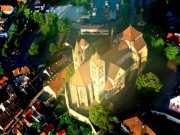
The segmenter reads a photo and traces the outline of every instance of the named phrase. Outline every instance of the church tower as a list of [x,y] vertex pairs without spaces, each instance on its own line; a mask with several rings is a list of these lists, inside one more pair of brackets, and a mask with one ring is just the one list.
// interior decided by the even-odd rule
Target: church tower
[[90,76],[93,83],[94,91],[94,96],[96,101],[98,102],[102,101],[101,100],[104,96],[105,79],[105,61],[102,60],[97,52],[91,57],[89,64],[90,62]]
[[85,53],[81,48],[77,40],[75,46],[75,47],[73,51],[72,50],[73,58],[74,67],[75,71],[76,71],[80,65],[84,62],[85,58]]

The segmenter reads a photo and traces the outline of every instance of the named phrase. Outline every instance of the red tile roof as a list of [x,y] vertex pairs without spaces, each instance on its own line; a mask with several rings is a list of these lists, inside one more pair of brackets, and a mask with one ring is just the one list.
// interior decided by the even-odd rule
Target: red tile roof
[[131,26],[130,26],[126,29],[120,34],[118,35],[124,40],[133,41],[141,35],[142,33],[138,31]]
[[43,130],[49,133],[50,132],[53,130],[53,126],[49,124],[45,123],[43,126]]
[[1,7],[1,11],[11,11],[12,6],[4,5],[2,6]]
[[66,135],[66,131],[63,129],[59,131],[58,134],[59,135]]

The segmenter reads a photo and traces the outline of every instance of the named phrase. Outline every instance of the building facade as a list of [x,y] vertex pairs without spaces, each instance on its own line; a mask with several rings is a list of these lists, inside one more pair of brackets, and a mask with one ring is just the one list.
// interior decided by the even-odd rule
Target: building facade
[[[148,49],[147,51],[147,46],[142,36],[142,33],[138,31],[131,26],[130,26],[120,34],[117,35],[113,42],[116,45],[112,48],[101,57],[97,52],[93,54],[90,59],[86,59],[86,54],[87,48],[89,44],[85,41],[76,42],[74,50],[72,51],[73,55],[73,59],[75,71],[70,80],[68,89],[70,94],[70,99],[72,103],[77,105],[77,107],[82,106],[80,105],[88,106],[95,101],[100,103],[103,98],[108,98],[110,97],[125,87],[125,78],[131,70],[138,68],[140,63],[145,62],[147,59]],[[85,48],[81,46],[84,42],[83,46],[87,46]],[[80,39],[83,40],[85,39]]]

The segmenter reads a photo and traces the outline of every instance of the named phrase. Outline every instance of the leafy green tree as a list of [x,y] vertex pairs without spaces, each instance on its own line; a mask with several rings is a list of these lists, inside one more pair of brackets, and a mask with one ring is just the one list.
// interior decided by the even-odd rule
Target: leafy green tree
[[160,92],[161,88],[162,88],[162,84],[157,76],[151,72],[144,74],[139,76],[136,81],[136,86],[138,91],[143,92],[141,93],[145,95],[152,94]]
[[1,53],[2,56],[4,57],[8,57],[7,53],[7,49],[6,48],[2,48]]
[[57,27],[59,32],[61,33],[66,32],[67,28],[67,26],[64,21],[63,19],[59,19],[57,22]]
[[56,45],[52,43],[51,42],[49,49],[49,51],[53,54],[57,52],[58,50],[57,45]]
[[159,50],[163,50],[164,48],[164,40],[162,38],[158,38],[157,40],[153,37],[151,37],[152,41],[151,42],[152,46],[158,49]]
[[46,22],[50,25],[55,25],[58,19],[58,18],[57,14],[49,12],[46,16]]
[[15,34],[16,36],[17,34],[17,30],[18,32],[17,25],[13,25],[10,30],[9,37],[11,40]]
[[77,120],[70,116],[69,115],[67,112],[62,115],[61,116],[59,120],[59,123],[57,129],[59,129],[65,125],[67,126],[67,134],[70,135],[92,135],[91,131],[89,126],[84,123],[81,122]]
[[176,60],[177,65],[180,65],[180,56],[176,56],[175,62]]
[[87,3],[89,1],[87,0],[72,0],[73,3],[77,5],[84,4],[82,3]]
[[69,63],[71,64],[68,64],[65,77],[65,81],[68,82],[70,81],[70,79],[74,72],[74,67],[73,63]]
[[4,71],[2,67],[2,63],[0,63],[0,76],[4,75]]
[[100,105],[94,105],[96,106],[91,107],[89,111],[89,118],[94,125],[98,126],[101,130],[102,131],[103,131],[111,133],[113,132],[113,126],[112,122],[114,122],[113,117],[108,114],[110,113],[106,110]]
[[165,54],[168,60],[174,60],[178,54],[179,52],[178,47],[176,46],[169,46],[167,47],[166,47],[164,51],[165,51]]
[[69,30],[70,27],[71,29],[72,23],[72,22],[70,18],[66,18],[65,17],[64,22]]
[[39,12],[33,12],[32,18],[34,21],[35,22],[41,25],[45,22],[44,14]]
[[0,17],[2,17],[3,13],[3,12],[0,11]]
[[124,3],[122,7],[121,17],[122,15],[125,16],[131,16],[132,14],[132,9],[130,5],[131,4],[125,3]]
[[44,36],[48,36],[51,30],[48,24],[47,23],[43,23],[45,24],[41,25],[41,31]]
[[41,128],[41,123],[39,122],[34,122],[32,126],[35,130],[39,131]]
[[30,9],[26,9],[28,8],[24,9],[24,14],[27,19],[30,19],[31,18],[31,14]]
[[32,56],[40,54],[39,53],[39,45],[35,42],[33,42],[30,47],[28,51],[29,55],[33,55]]

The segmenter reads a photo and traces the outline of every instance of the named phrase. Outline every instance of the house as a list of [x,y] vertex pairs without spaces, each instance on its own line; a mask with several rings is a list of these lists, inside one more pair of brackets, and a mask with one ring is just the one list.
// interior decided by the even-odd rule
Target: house
[[173,44],[179,45],[180,47],[180,34],[178,33],[173,33],[175,34],[171,33],[168,33],[166,39],[167,41]]
[[145,124],[136,116],[132,117],[128,119],[124,120],[123,121],[124,126],[127,128],[125,131],[128,131],[129,128],[129,132],[133,135],[147,135],[145,134],[150,135],[157,135]]
[[58,130],[57,135],[66,135],[66,131],[63,129],[59,131]]
[[69,99],[72,103],[78,107],[82,105],[89,107],[94,101],[100,103],[103,98],[109,98],[118,92],[122,90],[125,86],[125,78],[129,72],[139,67],[140,63],[147,61],[147,56],[148,52],[146,43],[142,37],[142,33],[138,31],[131,26],[129,27],[117,36],[121,40],[118,45],[112,48],[108,51],[102,56],[99,55],[98,52],[94,53],[88,60],[86,57],[86,51],[81,48],[78,42],[76,42],[75,48],[72,50],[74,67],[75,71],[71,78],[69,83],[66,88],[69,94]]
[[42,129],[48,134],[49,134],[54,130],[54,126],[53,128],[52,124],[45,123],[44,125],[43,123]]
[[20,2],[25,4],[26,2],[27,4],[27,0],[17,0],[17,2]]
[[30,71],[28,67],[26,66],[22,66],[24,67],[18,68],[12,71],[15,78],[16,77],[21,75],[25,75],[30,73]]
[[5,38],[3,37],[7,38],[9,35],[9,33],[11,29],[14,24],[14,22],[13,21],[8,19],[9,18],[0,18],[0,37]]
[[34,11],[37,12],[44,11],[45,9],[45,3],[40,1],[41,0],[36,0],[34,6]]
[[171,99],[170,98],[169,109],[170,109],[179,113],[180,113],[180,96],[176,96],[178,97],[175,97]]
[[3,76],[0,80],[0,89],[4,88],[2,87],[6,85],[8,80],[10,80],[5,76]]
[[2,12],[6,14],[11,14],[14,10],[14,8],[12,6],[8,5],[3,5],[0,7]]
[[13,97],[15,96],[13,94],[9,99],[0,104],[0,130],[3,132],[9,132],[9,131],[14,123],[17,121],[18,121],[18,120],[22,114],[24,110],[19,106],[19,102],[16,99],[17,96]]
[[80,28],[80,34],[83,35],[109,35],[109,28],[105,26],[101,25],[81,25]]
[[141,12],[137,15],[136,20],[137,26],[143,26],[147,24],[147,19],[148,21],[147,16],[144,12]]
[[48,86],[47,86],[43,87],[43,89],[33,98],[32,103],[33,103],[38,99],[43,102],[47,105],[49,105],[49,102],[54,99],[56,98],[56,93]]

